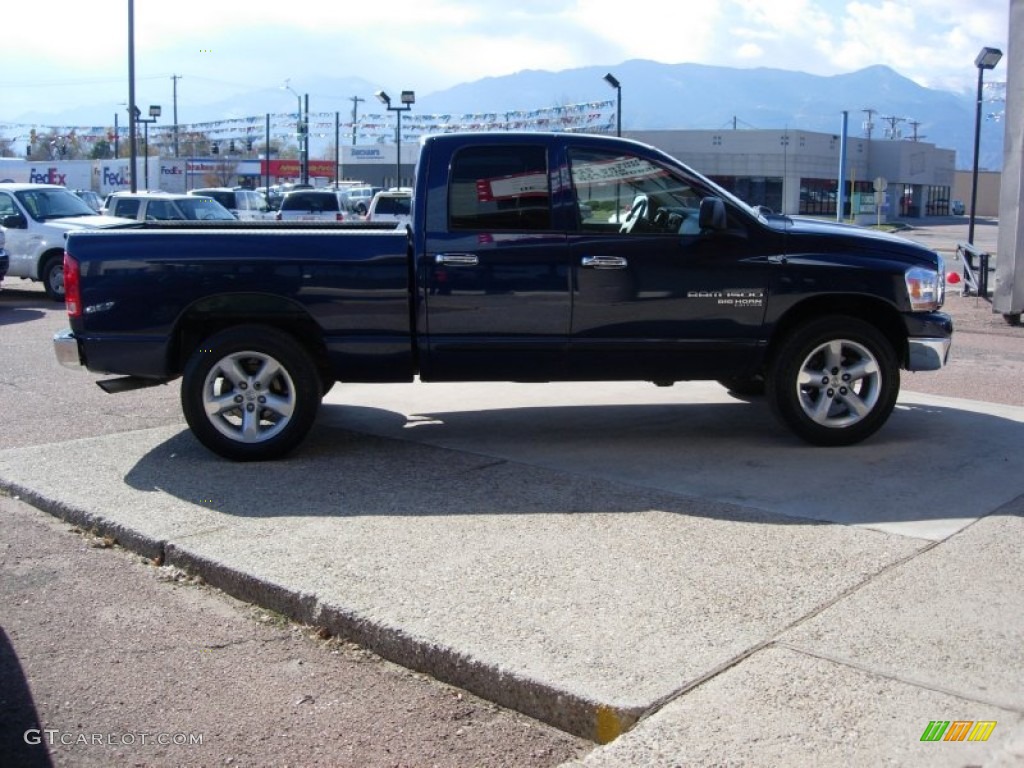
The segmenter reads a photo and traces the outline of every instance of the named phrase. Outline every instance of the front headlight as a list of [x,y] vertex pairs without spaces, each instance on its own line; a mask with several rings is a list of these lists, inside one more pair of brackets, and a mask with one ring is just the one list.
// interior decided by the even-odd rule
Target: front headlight
[[935,311],[943,305],[945,296],[944,261],[941,255],[937,255],[937,271],[920,267],[909,268],[905,273],[905,282],[909,301],[913,311]]

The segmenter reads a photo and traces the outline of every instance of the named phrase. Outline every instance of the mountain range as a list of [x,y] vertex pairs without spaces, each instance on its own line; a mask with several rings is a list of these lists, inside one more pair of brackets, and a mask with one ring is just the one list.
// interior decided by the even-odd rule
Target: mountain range
[[[975,111],[975,95],[925,88],[886,66],[873,66],[846,74],[826,76],[769,68],[743,69],[693,64],[665,64],[647,60],[630,60],[609,68],[592,66],[559,71],[524,70],[511,75],[484,78],[428,94],[418,94],[413,109],[422,114],[454,114],[499,113],[615,99],[616,94],[602,78],[610,70],[622,85],[622,131],[681,129],[782,129],[840,133],[843,110],[847,111],[850,137],[867,136],[866,122],[871,118],[873,139],[885,139],[894,128],[903,139],[916,138],[957,152],[956,168],[966,169],[972,166]],[[179,122],[194,123],[293,111],[297,104],[292,95],[275,87],[244,92],[225,100],[202,105],[179,103]],[[359,106],[359,115],[384,112],[372,95],[381,87],[361,78],[322,78],[302,83],[313,112],[339,111],[344,122],[350,119],[353,96],[366,101]],[[1003,141],[1002,104],[985,102],[979,167],[996,170],[1002,167]],[[22,115],[17,120],[48,125],[89,125],[94,119],[80,109],[59,113]],[[416,86],[412,76],[402,87]],[[164,121],[172,113],[164,106]]]

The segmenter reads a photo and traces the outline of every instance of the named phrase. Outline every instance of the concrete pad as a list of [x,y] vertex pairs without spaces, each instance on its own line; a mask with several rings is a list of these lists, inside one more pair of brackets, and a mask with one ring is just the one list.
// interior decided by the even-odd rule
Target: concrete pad
[[862,526],[907,536],[941,540],[1024,492],[1024,408],[904,392],[887,426],[861,445],[829,450],[804,444],[775,422],[762,398],[740,401],[712,382],[692,382],[665,389],[642,383],[614,383],[337,385],[327,396],[320,421],[333,426],[456,449],[509,460],[798,517]]
[[[650,768],[692,765],[797,766],[834,766],[874,768],[883,765],[960,768],[975,765],[1018,765],[1020,729],[1024,718],[1021,713],[908,684],[899,680],[783,648],[766,648],[662,709],[610,745],[592,751],[582,761],[564,764],[589,768]],[[934,721],[996,721],[988,741],[921,742],[925,729]]]
[[1024,533],[1024,498],[978,522],[943,543],[880,576],[828,610],[782,635],[782,641],[795,648],[817,653],[979,701],[983,701],[1024,712],[1024,557],[1020,554]]
[[[923,541],[853,527],[829,525],[711,501],[696,500],[614,481],[337,429],[322,423],[294,459],[264,464],[235,464],[213,458],[186,433],[166,428],[0,452],[0,483],[72,517],[83,509],[101,530],[107,525],[162,544],[168,563],[195,567],[212,583],[247,599],[347,634],[397,662],[425,671],[579,735],[606,742],[646,711],[743,656],[880,571],[921,549]],[[578,438],[562,448],[588,450],[587,441]],[[605,442],[608,462],[615,463],[615,442]],[[91,467],[89,477],[75,478],[74,467]]]

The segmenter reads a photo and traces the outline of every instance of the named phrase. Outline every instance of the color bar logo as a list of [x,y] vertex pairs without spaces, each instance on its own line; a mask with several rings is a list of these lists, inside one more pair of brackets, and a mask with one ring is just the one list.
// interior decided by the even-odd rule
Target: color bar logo
[[987,741],[997,725],[997,721],[930,721],[919,741]]

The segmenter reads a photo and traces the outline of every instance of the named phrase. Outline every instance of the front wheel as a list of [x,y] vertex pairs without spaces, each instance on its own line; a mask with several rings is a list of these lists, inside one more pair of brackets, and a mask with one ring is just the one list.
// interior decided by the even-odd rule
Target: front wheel
[[900,387],[899,367],[895,351],[887,338],[874,326],[853,317],[833,316],[819,319],[797,328],[782,345],[775,357],[767,383],[767,393],[774,412],[784,424],[805,441],[822,446],[852,445],[875,433],[886,421],[894,408]]
[[186,365],[181,386],[181,403],[186,420],[197,439],[210,450],[226,458],[238,461],[268,460],[281,457],[296,447],[304,438],[313,424],[321,398],[319,373],[309,354],[291,336],[272,328],[261,326],[239,326],[221,331],[201,343]]
[[47,257],[44,262],[40,274],[40,278],[43,282],[46,294],[51,300],[61,302],[65,301],[65,293],[63,263],[63,254],[59,253]]

